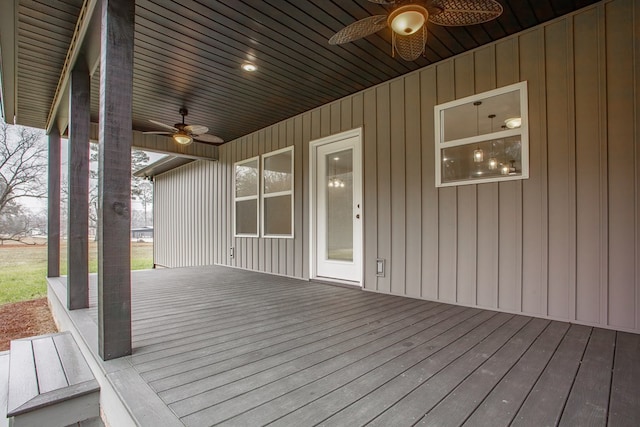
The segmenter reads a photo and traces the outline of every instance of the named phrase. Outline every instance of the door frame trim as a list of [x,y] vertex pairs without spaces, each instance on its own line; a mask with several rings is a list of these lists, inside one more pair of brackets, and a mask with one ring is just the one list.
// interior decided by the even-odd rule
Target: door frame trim
[[310,248],[309,265],[310,279],[351,285],[356,284],[363,288],[364,274],[364,231],[363,220],[357,221],[355,226],[360,227],[360,234],[361,238],[359,242],[354,242],[354,249],[357,244],[360,251],[360,280],[357,282],[332,278],[320,277],[317,274],[316,236],[317,230],[316,205],[316,175],[317,151],[318,147],[340,141],[346,139],[357,137],[357,142],[359,150],[360,174],[360,185],[361,205],[360,212],[364,212],[364,190],[363,151],[362,147],[363,135],[363,127],[359,127],[310,141],[309,146],[309,239]]

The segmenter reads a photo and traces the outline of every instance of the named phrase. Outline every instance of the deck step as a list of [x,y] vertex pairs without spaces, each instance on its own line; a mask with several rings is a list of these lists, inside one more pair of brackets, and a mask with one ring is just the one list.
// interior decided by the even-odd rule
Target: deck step
[[7,417],[12,418],[11,427],[42,425],[62,427],[99,416],[99,386],[72,335],[68,331],[57,334],[45,335],[12,341],[10,350]]

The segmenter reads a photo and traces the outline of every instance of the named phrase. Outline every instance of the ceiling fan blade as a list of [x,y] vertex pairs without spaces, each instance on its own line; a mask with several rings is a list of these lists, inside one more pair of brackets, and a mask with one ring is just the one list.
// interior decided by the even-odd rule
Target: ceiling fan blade
[[443,9],[440,13],[430,14],[429,21],[436,24],[444,26],[463,26],[483,23],[495,19],[501,15],[503,11],[501,4],[494,0],[439,0],[437,5]]
[[173,126],[167,125],[163,123],[156,121],[152,120],[148,120],[152,123],[158,126],[168,129],[173,130],[171,131],[176,132],[179,130]]
[[163,131],[145,131],[147,132],[143,132],[143,134],[148,134],[165,135],[169,135],[173,134],[173,132]]
[[198,135],[205,134],[209,130],[207,127],[198,125],[186,125],[184,128],[185,131],[190,133],[194,135]]
[[389,5],[394,4],[397,2],[394,0],[368,0],[369,2],[384,5]]
[[201,134],[193,137],[195,141],[213,144],[218,145],[224,143],[223,139],[217,136],[209,134]]
[[401,58],[407,61],[413,61],[420,57],[424,52],[427,39],[427,30],[426,25],[423,25],[421,29],[410,35],[399,35],[395,33],[393,34],[394,40],[394,45],[397,52]]
[[387,26],[387,15],[375,15],[355,22],[340,30],[329,39],[329,44],[333,45],[346,43],[354,41],[372,34],[383,29]]

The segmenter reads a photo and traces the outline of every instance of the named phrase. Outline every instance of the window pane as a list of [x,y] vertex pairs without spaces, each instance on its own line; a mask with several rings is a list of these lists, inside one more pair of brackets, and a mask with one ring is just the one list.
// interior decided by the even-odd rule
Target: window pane
[[[521,117],[520,104],[520,91],[516,90],[508,93],[486,98],[481,100],[479,105],[474,105],[474,101],[443,110],[443,141],[446,142],[464,138],[487,134],[500,131],[507,129],[507,120]],[[515,126],[509,122],[509,126]]]
[[236,197],[254,196],[258,194],[258,161],[257,159],[250,162],[236,165],[235,170]]
[[283,195],[285,196],[280,196],[264,198],[264,231],[265,235],[292,235],[291,199],[291,195]]
[[330,260],[353,261],[353,150],[348,150],[329,154],[326,159],[327,177],[326,199],[327,207],[326,222],[327,242],[327,252],[326,257]]
[[441,179],[443,183],[464,180],[484,179],[505,176],[522,176],[521,145],[520,135],[512,137],[486,141],[476,144],[471,144],[442,149],[442,156]]
[[252,200],[236,201],[235,207],[236,225],[236,234],[257,234],[258,230],[257,225],[257,206],[258,200],[254,199]]
[[292,152],[291,150],[272,156],[264,157],[264,193],[267,194],[271,193],[291,190],[292,186]]

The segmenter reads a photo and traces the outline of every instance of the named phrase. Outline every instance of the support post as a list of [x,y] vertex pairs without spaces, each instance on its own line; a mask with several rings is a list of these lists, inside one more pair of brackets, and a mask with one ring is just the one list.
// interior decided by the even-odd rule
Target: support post
[[67,306],[69,310],[85,308],[89,307],[89,287],[88,226],[89,204],[89,167],[90,163],[89,154],[90,100],[90,79],[88,67],[83,57],[79,57],[74,68],[71,73],[70,84],[70,106],[68,162],[68,184],[67,267]]
[[61,157],[61,140],[59,131],[56,129],[52,129],[48,136],[48,185],[47,238],[47,277],[60,277],[60,185]]
[[128,0],[100,0],[101,14],[100,106],[99,113],[99,204],[98,247],[98,327],[99,353],[103,360],[113,359],[131,354],[131,310],[130,233],[132,113],[133,59],[135,2]]

